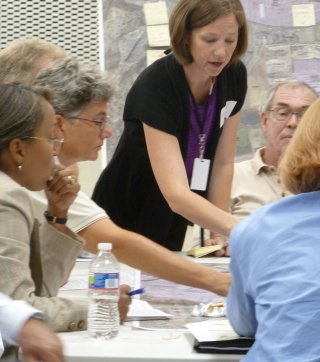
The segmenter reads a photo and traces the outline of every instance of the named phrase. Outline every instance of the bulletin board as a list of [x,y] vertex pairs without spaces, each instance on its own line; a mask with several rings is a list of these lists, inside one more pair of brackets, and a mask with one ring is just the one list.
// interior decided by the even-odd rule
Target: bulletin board
[[[249,49],[243,60],[248,70],[248,91],[239,129],[237,149],[237,160],[245,159],[251,156],[255,149],[261,146],[264,142],[258,119],[258,110],[270,86],[280,81],[294,79],[305,81],[316,88],[320,94],[320,1],[296,0],[242,0],[249,24]],[[126,95],[137,76],[147,65],[162,54],[166,46],[166,22],[171,11],[177,0],[103,0],[103,15],[105,66],[117,88],[117,92],[110,106],[110,112],[114,133],[112,140],[108,142],[108,160],[112,155],[123,129],[122,113]]]

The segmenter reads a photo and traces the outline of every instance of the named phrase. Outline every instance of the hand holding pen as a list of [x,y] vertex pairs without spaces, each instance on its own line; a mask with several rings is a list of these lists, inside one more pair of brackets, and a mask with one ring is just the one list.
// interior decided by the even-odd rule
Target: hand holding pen
[[127,293],[131,298],[132,296],[144,293],[144,288],[140,288],[138,289],[132,290]]

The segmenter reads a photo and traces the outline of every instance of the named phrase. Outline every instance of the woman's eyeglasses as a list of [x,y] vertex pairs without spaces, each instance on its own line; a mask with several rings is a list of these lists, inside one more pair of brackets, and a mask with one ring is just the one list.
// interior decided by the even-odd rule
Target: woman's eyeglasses
[[109,116],[100,117],[99,119],[95,119],[93,120],[85,118],[75,116],[69,117],[68,118],[72,119],[76,119],[93,123],[97,125],[99,127],[100,131],[103,131],[106,126],[109,122],[110,120]]
[[27,139],[44,140],[50,142],[53,146],[54,150],[58,152],[62,147],[64,142],[64,139],[62,138],[53,138],[55,137],[48,138],[32,136],[26,136],[21,139]]

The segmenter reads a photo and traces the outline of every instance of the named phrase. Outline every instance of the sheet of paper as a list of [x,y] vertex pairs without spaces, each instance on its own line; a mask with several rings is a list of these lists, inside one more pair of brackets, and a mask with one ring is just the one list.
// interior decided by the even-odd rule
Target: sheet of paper
[[148,45],[151,47],[169,47],[170,44],[169,29],[167,24],[163,25],[153,25],[147,26],[147,31]]
[[146,25],[150,25],[167,24],[168,22],[168,13],[167,6],[165,1],[157,1],[159,2],[149,3],[145,3],[144,6],[144,11],[145,15]]
[[158,309],[153,308],[148,302],[140,300],[140,299],[133,298],[129,308],[129,311],[127,315],[127,319],[128,321],[137,320],[148,320],[155,319],[153,320],[162,319],[168,319],[173,316]]
[[314,4],[298,4],[296,5],[292,5],[292,7],[293,25],[297,27],[306,26],[311,26],[316,25]]

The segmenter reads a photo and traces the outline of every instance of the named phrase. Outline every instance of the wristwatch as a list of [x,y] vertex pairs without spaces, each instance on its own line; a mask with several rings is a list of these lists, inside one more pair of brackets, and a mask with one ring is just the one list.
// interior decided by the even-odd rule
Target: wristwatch
[[67,217],[57,217],[52,215],[46,210],[44,213],[44,215],[47,221],[52,224],[66,224],[67,220]]

